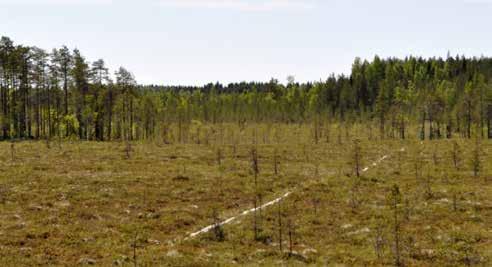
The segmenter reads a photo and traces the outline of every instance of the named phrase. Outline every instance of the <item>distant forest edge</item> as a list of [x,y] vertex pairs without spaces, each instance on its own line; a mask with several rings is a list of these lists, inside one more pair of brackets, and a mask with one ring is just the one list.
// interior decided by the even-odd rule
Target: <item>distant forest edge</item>
[[24,139],[77,138],[83,140],[137,140],[163,138],[172,128],[186,131],[192,124],[209,123],[236,123],[241,126],[247,123],[303,123],[315,128],[344,123],[361,123],[376,128],[381,138],[407,138],[410,126],[416,129],[420,139],[450,138],[454,136],[469,138],[473,136],[492,138],[492,57],[466,58],[462,56],[427,59],[416,57],[382,59],[376,56],[371,62],[355,59],[350,75],[331,75],[325,80],[309,83],[297,83],[291,78],[286,86],[274,79],[264,83],[246,82],[223,85],[217,83],[194,87],[138,85],[132,73],[122,67],[116,70],[113,81],[102,59],[89,63],[77,49],[72,51],[65,46],[49,52],[40,48],[15,44],[9,37],[2,37],[0,43],[0,140]]

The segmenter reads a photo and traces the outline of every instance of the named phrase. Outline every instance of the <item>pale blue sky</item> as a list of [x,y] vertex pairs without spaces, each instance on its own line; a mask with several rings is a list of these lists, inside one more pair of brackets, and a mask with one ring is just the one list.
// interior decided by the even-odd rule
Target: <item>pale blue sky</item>
[[133,72],[140,83],[173,84],[201,84],[218,81],[226,83],[233,81],[267,81],[273,77],[283,82],[288,75],[294,75],[298,81],[313,81],[327,78],[330,73],[348,73],[355,56],[370,59],[375,55],[403,57],[410,54],[428,57],[433,56],[446,56],[447,52],[472,56],[492,56],[492,0],[416,0],[412,1],[380,0],[204,0],[0,0],[0,35],[7,35],[19,43],[50,49],[65,44],[71,48],[78,47],[90,61],[103,58],[113,71],[119,66],[124,66]]

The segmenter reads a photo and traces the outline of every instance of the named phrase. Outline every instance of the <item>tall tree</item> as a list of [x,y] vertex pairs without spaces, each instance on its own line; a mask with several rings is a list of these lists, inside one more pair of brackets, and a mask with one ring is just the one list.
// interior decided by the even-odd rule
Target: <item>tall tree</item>
[[74,82],[75,96],[75,112],[76,118],[79,124],[78,133],[80,139],[87,139],[88,135],[88,122],[90,114],[86,108],[86,98],[89,88],[88,78],[89,76],[89,67],[85,59],[81,54],[79,50],[75,49],[73,52],[73,57],[74,65],[72,70],[72,74]]
[[[66,46],[62,46],[62,48],[58,50],[53,51],[54,62],[56,62],[58,69],[61,74],[62,80],[63,85],[62,86],[64,94],[64,100],[63,104],[64,110],[63,115],[65,116],[69,115],[69,94],[68,90],[70,81],[70,75],[73,63],[73,59],[70,50]],[[66,125],[65,133],[67,137],[73,129],[70,129],[67,121]]]
[[135,93],[134,90],[137,84],[133,74],[121,66],[115,74],[116,78],[116,83],[120,90],[123,98],[122,107],[122,117],[123,133],[123,137],[127,140],[133,140],[133,98]]
[[94,134],[96,139],[101,141],[104,140],[104,124],[105,110],[107,106],[106,99],[104,99],[106,92],[106,85],[109,81],[109,73],[108,68],[105,67],[105,64],[103,58],[93,62],[90,72],[93,85],[92,88],[92,108],[94,115]]

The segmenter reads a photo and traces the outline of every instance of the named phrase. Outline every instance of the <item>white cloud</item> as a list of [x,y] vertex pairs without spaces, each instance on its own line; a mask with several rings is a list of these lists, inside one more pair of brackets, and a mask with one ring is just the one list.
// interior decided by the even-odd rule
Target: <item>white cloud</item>
[[315,7],[313,0],[160,0],[159,4],[164,7],[183,8],[195,8],[218,9],[231,9],[247,11],[269,11],[281,9],[311,9]]

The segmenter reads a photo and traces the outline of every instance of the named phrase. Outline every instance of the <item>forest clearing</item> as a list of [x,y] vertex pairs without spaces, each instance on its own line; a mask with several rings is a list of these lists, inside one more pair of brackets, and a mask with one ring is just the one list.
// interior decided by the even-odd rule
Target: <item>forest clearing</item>
[[214,0],[0,0],[0,179],[0,266],[304,266],[492,266],[492,38],[490,33],[492,2],[488,0],[438,1]]
[[[200,135],[191,128],[189,142],[136,141],[132,142],[34,141],[0,143],[0,266],[64,265],[164,266],[291,265],[363,265],[448,266],[469,265],[488,266],[492,259],[492,229],[491,142],[485,139],[419,140],[415,138],[382,140],[371,136],[366,125],[359,125],[322,127],[317,137],[313,125],[287,124],[253,124],[240,127],[236,124],[204,125]],[[261,209],[251,210],[280,197],[281,199]],[[208,232],[192,235],[207,225],[212,225]],[[222,221],[237,216],[231,223],[220,225]],[[169,132],[179,132],[176,127]]]

